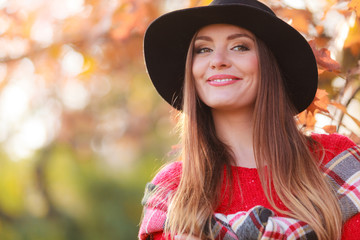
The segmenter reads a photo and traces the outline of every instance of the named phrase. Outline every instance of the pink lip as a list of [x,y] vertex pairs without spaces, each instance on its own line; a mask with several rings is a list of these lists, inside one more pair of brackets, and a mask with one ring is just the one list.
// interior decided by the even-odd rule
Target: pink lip
[[[222,74],[220,75],[214,75],[208,78],[207,82],[211,85],[214,86],[222,86],[229,85],[235,83],[240,80],[242,80],[242,79],[232,75]],[[215,81],[216,80],[221,80],[224,79],[232,79],[228,81],[221,81],[223,82]]]

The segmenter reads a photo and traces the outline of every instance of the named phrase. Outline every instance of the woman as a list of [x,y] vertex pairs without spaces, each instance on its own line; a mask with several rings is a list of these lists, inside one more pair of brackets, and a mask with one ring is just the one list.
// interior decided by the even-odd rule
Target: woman
[[144,50],[148,72],[156,89],[162,97],[181,113],[180,125],[182,141],[181,160],[170,164],[160,171],[148,186],[143,200],[144,214],[139,234],[140,239],[325,239],[360,239],[359,223],[360,219],[360,149],[348,139],[337,134],[304,136],[297,127],[293,116],[305,109],[313,100],[317,87],[317,68],[314,56],[306,40],[293,28],[278,18],[268,7],[254,0],[215,0],[209,6],[179,10],[163,15],[151,24],[145,35]]

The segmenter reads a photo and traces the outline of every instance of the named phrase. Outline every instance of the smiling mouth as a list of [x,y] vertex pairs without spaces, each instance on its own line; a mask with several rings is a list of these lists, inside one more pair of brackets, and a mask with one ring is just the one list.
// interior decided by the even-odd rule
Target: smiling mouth
[[214,75],[208,78],[207,82],[211,85],[216,86],[222,86],[231,84],[236,82],[242,79],[232,75],[221,74],[219,75]]
[[234,79],[231,78],[227,79],[219,79],[209,80],[215,82],[220,82],[218,83],[223,82],[227,82],[236,80],[240,80],[238,79]]
[[233,75],[225,74],[219,74],[211,76],[208,79],[208,81],[218,81],[216,82],[227,81],[240,80],[242,79],[238,77]]

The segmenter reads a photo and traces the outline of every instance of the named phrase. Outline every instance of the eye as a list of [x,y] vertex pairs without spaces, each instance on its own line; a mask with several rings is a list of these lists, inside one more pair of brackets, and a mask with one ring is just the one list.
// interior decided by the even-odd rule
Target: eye
[[199,54],[202,53],[207,53],[212,52],[212,49],[205,47],[201,47],[203,48],[199,48],[195,49],[195,53]]
[[233,47],[232,50],[239,51],[246,51],[250,50],[247,46],[243,45],[237,45]]

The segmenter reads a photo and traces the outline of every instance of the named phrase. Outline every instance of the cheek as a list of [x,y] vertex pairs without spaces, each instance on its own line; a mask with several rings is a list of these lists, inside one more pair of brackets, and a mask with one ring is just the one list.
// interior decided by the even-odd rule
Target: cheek
[[195,80],[199,77],[200,73],[200,71],[199,60],[198,62],[195,58],[193,61],[192,68],[192,72],[193,76],[195,79]]
[[256,55],[252,55],[254,56],[249,57],[246,62],[246,65],[249,73],[253,73],[253,74],[257,75],[259,71],[258,72],[259,68],[259,63],[258,59]]
[[203,85],[202,85],[200,80],[195,78],[195,75],[194,78],[194,83],[195,91],[200,98],[201,99],[202,99],[203,93],[205,90]]
[[195,79],[196,80],[197,80],[203,77],[206,73],[206,72],[208,65],[208,61],[206,59],[197,57],[195,57],[193,58],[192,69],[192,73]]
[[200,78],[204,75],[204,71],[203,63],[197,59],[194,58],[193,61],[192,68],[192,72],[194,83],[195,90],[199,96],[200,95],[201,95],[202,90],[201,86],[202,87],[200,83],[202,78]]
[[259,72],[259,62],[257,56],[253,58],[249,61],[251,63],[251,67],[255,81],[256,82],[255,87],[256,85],[255,89],[257,89],[259,86],[260,73]]

